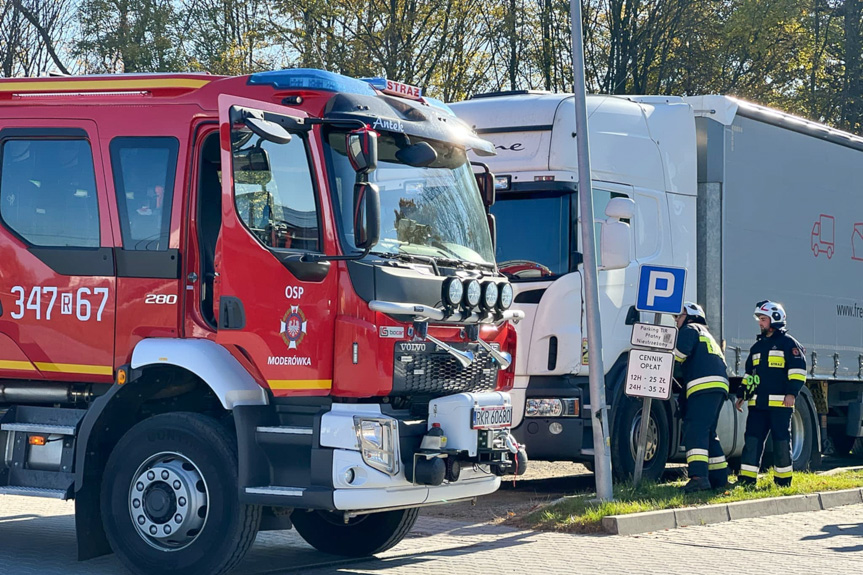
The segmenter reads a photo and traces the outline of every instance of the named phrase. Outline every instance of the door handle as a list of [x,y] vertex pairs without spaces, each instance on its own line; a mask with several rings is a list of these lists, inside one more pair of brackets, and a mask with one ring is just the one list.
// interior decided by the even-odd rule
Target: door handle
[[224,296],[220,298],[219,316],[219,329],[234,329],[238,330],[244,328],[246,323],[243,303],[239,298],[228,296]]

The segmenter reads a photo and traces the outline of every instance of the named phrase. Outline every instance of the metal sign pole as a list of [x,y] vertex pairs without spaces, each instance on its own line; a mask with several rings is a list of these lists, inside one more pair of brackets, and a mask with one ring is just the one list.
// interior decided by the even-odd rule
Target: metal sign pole
[[594,450],[594,460],[597,498],[602,501],[611,501],[613,497],[608,419],[608,406],[606,405],[597,279],[596,254],[586,100],[581,9],[581,0],[570,0],[572,31],[572,51],[575,107],[579,210],[582,245],[585,298],[586,333],[590,348],[588,356],[591,416]]
[[[650,412],[652,404],[652,397],[644,397],[642,410],[640,430],[638,441],[637,452],[633,477],[633,485],[637,487],[641,480],[646,449],[646,444],[649,427],[650,416]],[[654,325],[659,325],[661,322],[661,314],[657,312],[654,316]]]

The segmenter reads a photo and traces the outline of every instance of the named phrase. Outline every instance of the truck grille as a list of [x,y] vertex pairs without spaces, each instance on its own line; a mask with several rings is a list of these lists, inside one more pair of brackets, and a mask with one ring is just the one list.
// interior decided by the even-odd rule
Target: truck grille
[[[430,342],[395,342],[393,395],[411,395],[415,394],[441,396],[464,392],[491,391],[496,386],[499,367],[490,354],[474,343],[448,343],[459,351],[472,351],[476,360],[467,368],[463,368],[455,358]],[[491,344],[495,348],[500,347],[496,344]]]

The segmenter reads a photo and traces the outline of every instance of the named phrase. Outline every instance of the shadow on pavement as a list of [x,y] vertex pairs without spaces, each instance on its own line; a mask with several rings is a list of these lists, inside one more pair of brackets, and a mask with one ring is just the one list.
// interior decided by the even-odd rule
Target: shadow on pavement
[[[858,524],[843,524],[825,525],[822,529],[822,533],[817,535],[812,535],[801,538],[802,541],[817,540],[822,540],[837,537],[863,537],[863,523]],[[863,551],[863,543],[857,545],[841,547],[831,547],[830,549],[834,551],[843,553]]]

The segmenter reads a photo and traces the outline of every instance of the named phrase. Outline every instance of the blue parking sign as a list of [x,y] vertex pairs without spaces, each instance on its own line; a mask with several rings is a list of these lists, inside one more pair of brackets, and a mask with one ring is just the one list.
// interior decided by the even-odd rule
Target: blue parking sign
[[682,312],[685,286],[686,269],[674,267],[645,265],[640,265],[636,307],[637,311],[673,314],[678,314]]

